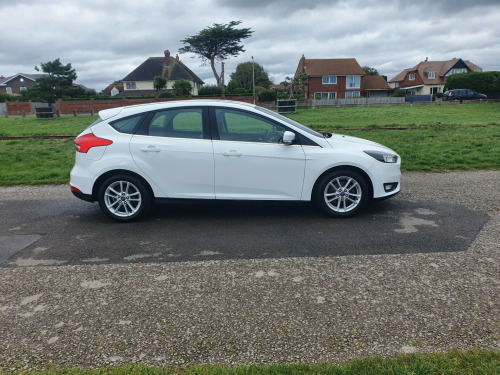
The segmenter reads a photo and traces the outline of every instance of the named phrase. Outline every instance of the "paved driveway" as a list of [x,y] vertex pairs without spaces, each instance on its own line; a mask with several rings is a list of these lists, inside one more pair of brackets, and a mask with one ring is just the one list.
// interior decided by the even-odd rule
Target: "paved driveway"
[[347,219],[334,219],[327,217],[308,203],[244,202],[209,202],[205,201],[168,203],[159,204],[148,219],[132,224],[119,224],[102,215],[97,204],[83,202],[70,195],[65,186],[52,189],[51,195],[37,199],[25,199],[21,193],[18,199],[4,201],[2,207],[3,214],[0,220],[0,264],[7,266],[120,263],[127,262],[162,262],[216,259],[242,259],[383,254],[400,254],[416,252],[448,252],[466,250],[486,221],[488,216],[455,204],[394,199],[376,203],[360,215]]
[[[201,363],[246,364],[342,361],[361,356],[476,348],[495,349],[500,348],[500,300],[498,296],[500,282],[500,171],[438,174],[408,173],[403,174],[403,192],[398,200],[389,201],[350,221],[328,221],[305,207],[288,206],[279,211],[250,206],[230,207],[224,214],[211,207],[174,210],[172,214],[156,212],[150,220],[137,225],[119,226],[104,220],[96,208],[82,203],[67,209],[64,197],[55,197],[53,188],[35,189],[17,188],[1,189],[2,235],[41,236],[35,244],[27,245],[33,238],[25,237],[27,249],[13,255],[12,261],[47,260],[49,241],[57,224],[66,249],[73,249],[75,241],[113,244],[108,238],[93,239],[91,228],[103,226],[108,234],[123,247],[123,257],[118,248],[109,253],[108,264],[95,264],[107,255],[79,249],[75,258],[65,259],[53,252],[54,260],[68,262],[61,266],[19,267],[9,262],[0,272],[0,372],[44,367],[48,365],[85,366],[115,365],[132,362],[169,366]],[[273,256],[250,259],[212,260],[217,256],[228,257],[228,249],[212,256],[198,238],[194,252],[201,261],[167,262],[169,254],[178,254],[175,241],[158,256],[146,249],[130,250],[142,244],[128,244],[133,231],[146,243],[165,242],[179,233],[172,230],[172,217],[193,233],[204,232],[216,237],[215,228],[232,229],[244,225],[262,237],[273,233],[278,248],[286,248],[279,242],[303,241],[294,224],[298,219],[311,235],[331,237],[319,244],[332,253],[339,248],[337,239],[347,232],[351,242],[362,241],[354,235],[358,225],[371,227],[370,241],[359,242],[352,250],[366,255],[292,257],[278,252]],[[472,219],[484,220],[486,214],[489,219],[466,250],[450,249],[454,236],[440,242],[433,236],[460,226],[463,243],[470,240],[466,224]],[[416,244],[433,243],[434,252],[419,252],[403,241],[374,255],[365,249],[387,236],[391,238],[423,237]],[[43,211],[27,202],[23,209],[32,214],[32,221],[19,220],[11,209],[22,198],[46,202]],[[140,258],[124,260],[124,256],[148,254],[154,262],[140,263]],[[267,226],[276,221],[287,221],[277,232]],[[206,235],[204,243],[213,244],[216,240]],[[46,213],[52,211],[63,218],[55,219]],[[249,250],[244,250],[242,258],[250,257]],[[322,223],[328,223],[330,231],[325,232]],[[287,235],[275,234],[288,229]],[[245,238],[239,242],[248,247]]]

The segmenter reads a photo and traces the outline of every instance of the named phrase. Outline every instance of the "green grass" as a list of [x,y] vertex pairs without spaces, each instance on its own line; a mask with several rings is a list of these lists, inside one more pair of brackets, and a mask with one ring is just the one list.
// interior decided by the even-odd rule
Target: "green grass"
[[75,117],[71,116],[63,116],[58,118],[42,120],[35,117],[10,117],[8,118],[0,117],[0,137],[24,137],[28,136],[32,137],[36,136],[59,135],[68,135],[75,136],[87,127],[99,117],[95,116],[88,116],[79,116]]
[[[418,170],[429,171],[490,169],[500,169],[500,103],[488,103],[484,104],[464,104],[460,105],[355,107],[301,110],[288,116],[315,129],[320,129],[367,139],[383,144],[393,149],[402,156],[402,171]],[[0,141],[0,185],[67,183],[74,160],[74,146],[72,140],[44,140],[24,139]],[[75,136],[95,120],[98,116],[65,116],[52,120],[38,120],[33,117],[20,117],[0,118],[0,137],[17,137],[53,135],[68,135]],[[395,130],[386,128],[402,127],[406,130]]]
[[287,116],[314,129],[332,130],[342,128],[351,128],[361,127],[365,128],[388,127],[414,127],[445,126],[500,125],[500,103],[485,103],[481,104],[435,105],[394,106],[368,107],[344,107],[301,110]]
[[[146,374],[150,375],[163,374],[194,375],[194,374],[213,375],[257,375],[261,374],[320,375],[324,374],[335,375],[380,375],[384,374],[399,375],[439,375],[443,374],[452,375],[458,374],[483,375],[492,375],[500,373],[500,351],[472,350],[463,352],[457,350],[446,353],[416,354],[402,355],[389,359],[378,357],[363,358],[350,361],[343,365],[339,365],[326,363],[314,365],[308,364],[272,365],[264,366],[242,366],[232,367],[205,365],[180,368],[152,367],[136,364],[116,368],[106,367],[91,370],[79,368],[57,370],[57,369],[22,373],[31,374],[56,375],[62,374],[75,375],[105,375]],[[3,366],[0,362],[0,371]]]
[[48,140],[31,139],[27,140],[22,140],[0,141],[0,185],[14,185],[23,184],[30,185],[67,183],[69,180],[69,173],[74,163],[75,157],[75,147],[72,139],[58,140]]

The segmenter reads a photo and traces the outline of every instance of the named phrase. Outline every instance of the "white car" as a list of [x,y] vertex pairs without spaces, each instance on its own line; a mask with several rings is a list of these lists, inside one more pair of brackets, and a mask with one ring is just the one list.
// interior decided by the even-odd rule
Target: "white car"
[[348,217],[362,209],[370,200],[389,198],[400,191],[400,157],[392,150],[374,142],[352,137],[314,131],[295,121],[264,108],[244,103],[221,100],[184,100],[107,109],[99,112],[99,118],[76,138],[76,161],[71,173],[70,189],[75,196],[90,202],[98,201],[103,212],[114,220],[126,222],[145,216],[156,199],[167,198],[242,200],[269,200],[314,201],[323,211],[334,217]]

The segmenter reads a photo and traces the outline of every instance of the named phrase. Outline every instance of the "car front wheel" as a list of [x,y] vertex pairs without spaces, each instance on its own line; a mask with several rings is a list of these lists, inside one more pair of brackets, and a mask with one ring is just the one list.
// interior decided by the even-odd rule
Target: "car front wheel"
[[101,210],[109,217],[120,222],[128,222],[136,220],[145,215],[149,210],[152,201],[150,192],[142,181],[134,177],[126,175],[117,175],[109,178],[102,184],[99,190],[99,194],[98,199]]
[[368,186],[364,177],[360,174],[354,171],[346,170],[339,170],[326,174],[319,182],[316,190],[314,199],[316,203],[324,212],[333,217],[348,217],[353,215],[364,207],[368,201]]

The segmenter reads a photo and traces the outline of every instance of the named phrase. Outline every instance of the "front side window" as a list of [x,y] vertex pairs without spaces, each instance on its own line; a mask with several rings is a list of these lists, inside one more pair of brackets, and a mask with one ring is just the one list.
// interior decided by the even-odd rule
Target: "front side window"
[[6,87],[6,93],[8,94],[12,94],[12,88],[10,87]]
[[202,109],[198,108],[185,108],[183,109],[168,110],[156,112],[150,122],[148,128],[148,135],[153,136],[177,138],[182,138],[203,139],[203,122]]
[[361,76],[346,76],[346,87],[347,89],[351,89],[360,88],[361,80]]
[[127,82],[126,84],[126,88],[129,90],[134,89],[136,89],[136,83],[134,82]]
[[247,142],[268,143],[281,143],[285,128],[278,124],[250,113],[235,110],[218,108],[215,113],[220,140],[227,141]]
[[322,79],[322,83],[325,84],[337,84],[337,76],[323,76]]

